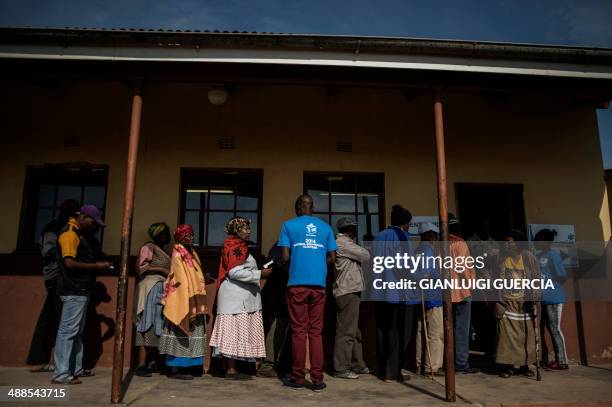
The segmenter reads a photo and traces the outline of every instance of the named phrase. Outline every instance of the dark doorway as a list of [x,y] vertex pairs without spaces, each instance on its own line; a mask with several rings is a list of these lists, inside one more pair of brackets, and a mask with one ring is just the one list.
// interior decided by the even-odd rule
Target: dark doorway
[[461,224],[461,230],[464,238],[468,238],[475,233],[483,220],[490,221],[491,236],[496,240],[502,240],[505,233],[511,229],[516,229],[526,232],[525,215],[522,184],[497,184],[475,183],[455,183],[457,199],[458,216]]
[[[495,240],[503,240],[503,235],[513,228],[525,232],[526,227],[523,194],[523,184],[492,184],[470,183],[456,183],[457,206],[461,229],[463,237],[468,239],[477,232],[483,221],[490,221],[490,235]],[[471,356],[469,363],[486,371],[494,371],[493,357],[495,349],[496,321],[491,309],[486,302],[478,301],[472,301],[471,318],[470,350],[478,352]]]

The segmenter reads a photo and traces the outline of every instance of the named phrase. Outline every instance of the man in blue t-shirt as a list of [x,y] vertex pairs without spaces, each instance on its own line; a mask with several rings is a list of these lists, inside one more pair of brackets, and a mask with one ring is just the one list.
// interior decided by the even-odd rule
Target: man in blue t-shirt
[[304,194],[297,198],[295,205],[297,217],[283,223],[277,245],[283,249],[283,262],[290,262],[287,294],[288,306],[292,330],[292,344],[293,362],[291,378],[285,381],[285,385],[295,389],[304,389],[304,373],[306,353],[306,337],[308,336],[311,365],[310,375],[314,391],[322,391],[326,386],[323,380],[323,350],[322,335],[327,266],[335,262],[336,243],[331,227],[317,217],[312,216],[313,200],[309,195]]

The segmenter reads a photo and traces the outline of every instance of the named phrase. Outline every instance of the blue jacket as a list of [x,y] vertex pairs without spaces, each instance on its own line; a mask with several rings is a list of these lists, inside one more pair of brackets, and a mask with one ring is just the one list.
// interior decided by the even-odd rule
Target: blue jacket
[[[405,253],[409,256],[414,256],[414,252],[411,240],[409,234],[398,227],[394,226],[390,226],[381,231],[374,237],[373,245],[373,257],[394,257],[398,254],[403,255]],[[375,300],[408,305],[416,304],[420,304],[420,291],[417,289],[411,290],[407,289],[399,290],[394,290],[389,289],[376,292],[372,299]],[[398,271],[396,268],[385,268],[378,278],[382,278],[386,282],[398,282],[405,278],[408,279],[418,281],[418,270],[414,273],[403,269]]]

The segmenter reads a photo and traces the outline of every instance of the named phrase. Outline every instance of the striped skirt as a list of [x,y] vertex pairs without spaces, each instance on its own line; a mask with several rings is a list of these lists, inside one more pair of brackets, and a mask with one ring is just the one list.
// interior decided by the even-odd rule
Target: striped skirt
[[204,356],[206,347],[206,320],[204,315],[199,315],[190,322],[189,336],[187,335],[179,328],[165,320],[159,344],[159,353],[179,357],[185,357],[194,358]]
[[521,301],[506,301],[507,308],[503,318],[497,321],[497,332],[496,363],[501,364],[519,366],[529,365],[536,362],[535,332],[534,327],[534,316],[530,311],[526,311],[527,304]]

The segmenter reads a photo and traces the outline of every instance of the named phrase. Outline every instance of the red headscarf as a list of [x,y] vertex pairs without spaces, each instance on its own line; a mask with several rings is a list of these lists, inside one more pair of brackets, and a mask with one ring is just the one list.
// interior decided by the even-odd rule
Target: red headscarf
[[181,224],[177,226],[174,234],[174,238],[175,242],[174,251],[178,252],[183,260],[191,267],[193,267],[192,263],[193,257],[189,252],[183,245],[187,239],[190,235],[193,239],[194,231],[192,226],[188,224]]
[[223,250],[222,250],[218,280],[218,286],[220,286],[229,270],[244,263],[248,256],[248,249],[245,241],[234,235],[228,235],[224,242]]
[[175,231],[174,236],[175,242],[178,243],[182,244],[184,243],[186,238],[189,236],[193,237],[194,235],[194,231],[192,226],[188,224],[181,224],[179,225],[178,225]]

